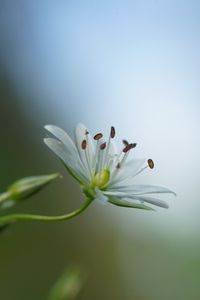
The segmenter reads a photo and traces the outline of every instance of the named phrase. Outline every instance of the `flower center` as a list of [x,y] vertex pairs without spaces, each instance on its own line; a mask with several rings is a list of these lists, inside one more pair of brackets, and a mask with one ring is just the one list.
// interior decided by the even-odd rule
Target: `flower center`
[[103,170],[95,175],[92,180],[92,185],[95,187],[97,187],[101,189],[105,188],[109,181],[110,177],[110,170],[108,169],[103,169]]

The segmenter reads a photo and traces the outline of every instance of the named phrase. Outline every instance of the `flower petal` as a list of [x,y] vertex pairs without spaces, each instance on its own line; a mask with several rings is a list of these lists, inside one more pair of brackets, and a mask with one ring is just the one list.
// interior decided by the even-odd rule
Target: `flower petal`
[[113,191],[115,195],[121,193],[119,194],[125,195],[123,194],[129,195],[127,194],[136,195],[150,194],[165,193],[170,193],[176,195],[176,193],[169,189],[165,187],[150,185],[134,185],[128,184],[130,185],[117,185],[110,188],[109,189],[108,193],[113,193]]
[[62,129],[56,126],[52,125],[46,125],[43,127],[47,130],[63,143],[66,147],[68,151],[69,152],[73,154],[74,153],[78,153],[77,150],[77,149],[73,141],[67,133]]
[[131,199],[138,200],[142,202],[146,202],[160,207],[165,208],[169,208],[169,205],[164,201],[160,199],[155,198],[146,196],[134,196],[136,197],[131,197]]
[[45,138],[44,141],[45,144],[62,160],[66,166],[74,170],[76,174],[76,178],[80,178],[79,177],[85,182],[88,182],[88,178],[85,176],[83,167],[79,157],[78,153],[75,152],[73,153],[72,154],[66,146],[66,145],[56,139],[52,138]]
[[[88,130],[84,124],[79,123],[76,128],[75,133],[77,147],[81,160],[88,171],[89,172],[91,172],[93,165],[92,165],[94,158],[94,146],[92,138],[88,131]],[[88,162],[87,162],[85,150],[83,150],[81,146],[84,139],[85,140],[87,141],[87,148],[85,148],[89,151],[87,153],[88,155]],[[89,161],[89,165],[88,167],[88,163]]]
[[109,201],[112,204],[123,207],[134,208],[140,209],[149,210],[153,211],[155,209],[152,209],[152,208],[140,203],[136,203],[132,201],[125,199],[121,199],[114,197],[109,197],[108,203]]
[[108,153],[106,150],[106,155],[107,157],[105,159],[105,169],[108,165],[109,167],[111,172],[112,172],[117,164],[116,159],[118,155],[117,150],[117,148],[115,142],[111,139],[110,138]]
[[115,176],[112,181],[112,173],[111,176],[111,180],[109,186],[112,186],[117,184],[121,182],[130,178],[134,177],[141,168],[142,168],[146,161],[146,159],[132,159],[134,160],[130,160],[124,163],[121,168],[119,168],[116,176]]

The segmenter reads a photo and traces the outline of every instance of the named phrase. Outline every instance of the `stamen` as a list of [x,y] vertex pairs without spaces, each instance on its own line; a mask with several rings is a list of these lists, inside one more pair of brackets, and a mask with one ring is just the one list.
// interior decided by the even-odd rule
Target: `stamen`
[[110,137],[113,138],[114,138],[116,133],[115,130],[114,126],[111,126]]
[[100,149],[99,146],[99,140],[97,140],[97,142],[95,152],[93,163],[94,176],[96,172],[97,171],[98,171],[97,165],[98,163]]
[[108,156],[107,162],[105,166],[105,168],[110,169],[111,169],[114,164],[114,163],[116,159],[116,155],[117,157],[116,153],[115,155],[112,155]]
[[87,144],[86,140],[83,140],[81,144],[81,147],[84,151],[86,149],[87,145]]
[[129,145],[129,142],[126,140],[122,140],[122,141],[125,146]]
[[103,170],[104,164],[104,158],[105,152],[103,151],[106,147],[106,142],[102,143],[99,147],[99,151],[100,150],[98,153],[97,169],[98,171],[99,177],[100,179],[101,171]]
[[88,150],[89,149],[86,149],[88,144],[86,140],[83,140],[81,144],[81,148],[84,150],[86,150],[84,153],[85,153],[86,164],[89,172],[92,177],[92,173],[89,159],[89,154],[87,150]]
[[89,138],[89,131],[87,129],[85,130],[86,142],[87,148],[85,152],[86,152],[86,158],[88,166],[91,176],[92,176],[93,171],[93,167],[91,159],[92,157],[92,146],[91,142]]
[[149,167],[152,169],[154,168],[154,163],[152,159],[148,159],[147,161],[147,165],[141,168],[133,177],[137,176],[138,175],[142,172]]
[[152,159],[148,159],[147,164],[148,162],[148,165],[150,168],[151,169],[155,168],[154,167],[154,163]]
[[120,162],[118,162],[118,165],[117,163],[116,168],[119,168],[117,169],[121,168],[121,167],[125,162],[128,156],[129,152],[126,152]]
[[125,147],[123,150],[124,153],[126,153],[130,150],[136,147],[137,144],[136,143],[132,143],[130,144],[129,144],[126,146]]
[[98,133],[94,136],[94,140],[98,140],[97,141],[103,137],[103,134],[102,133]]
[[125,152],[123,157],[119,162],[120,157],[123,152],[123,150],[119,155],[117,159],[118,162],[117,163],[115,166],[115,168],[112,174],[112,180],[115,178],[122,166],[125,162],[127,158],[129,153],[127,150],[126,154]]
[[106,148],[106,142],[104,142],[104,143],[100,145],[100,149],[103,150]]
[[108,139],[107,147],[106,152],[104,156],[103,166],[106,167],[104,168],[108,167],[109,161],[109,152],[111,140],[111,138],[114,138],[115,134],[115,128],[112,126],[111,125],[110,135]]
[[[130,150],[136,147],[136,146],[138,144],[134,143],[129,144],[129,142],[118,156],[117,159],[118,162],[112,175],[112,179],[116,176],[118,172],[121,167],[125,162],[128,156]],[[121,160],[120,162],[120,158],[122,153],[124,153],[124,155],[122,159]],[[127,142],[126,140],[125,142]]]

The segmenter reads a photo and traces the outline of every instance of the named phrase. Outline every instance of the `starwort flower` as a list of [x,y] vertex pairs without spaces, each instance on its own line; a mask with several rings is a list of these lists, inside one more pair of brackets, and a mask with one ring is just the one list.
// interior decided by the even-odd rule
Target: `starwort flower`
[[[151,196],[155,194],[170,193],[175,195],[174,192],[164,187],[149,185],[139,185],[134,183],[134,178],[147,168],[154,169],[154,163],[152,159],[136,159],[128,160],[129,153],[136,147],[136,143],[130,143],[123,139],[123,146],[119,153],[116,149],[114,141],[116,133],[112,125],[109,136],[107,141],[105,141],[102,133],[97,133],[92,137],[86,127],[79,123],[75,132],[75,141],[74,143],[67,133],[57,126],[47,125],[45,127],[53,136],[44,139],[45,144],[60,158],[71,175],[79,182],[86,197],[86,200],[81,207],[69,213],[56,216],[51,216],[19,213],[0,216],[0,224],[1,226],[22,220],[31,220],[49,222],[65,221],[75,217],[84,211],[96,199],[103,203],[110,203],[118,206],[152,210],[154,209],[147,204],[168,208],[168,204],[162,200]],[[0,195],[0,203],[4,204],[11,199],[17,201],[25,198],[37,191],[48,182],[59,176],[57,173],[46,177],[31,177],[27,179],[21,179],[14,184],[4,193]]]
[[151,196],[152,194],[175,193],[167,188],[158,186],[148,185],[140,185],[134,184],[134,178],[147,168],[154,169],[154,163],[152,159],[136,159],[128,160],[129,153],[136,147],[136,143],[130,143],[125,140],[122,141],[123,145],[120,151],[118,152],[115,145],[114,140],[116,134],[114,126],[111,127],[109,136],[107,141],[104,140],[103,134],[99,132],[92,137],[86,127],[82,124],[78,124],[75,131],[75,143],[65,131],[58,127],[53,125],[46,125],[45,129],[49,131],[53,136],[44,139],[45,144],[59,157],[73,177],[81,184],[83,191],[87,198],[94,200],[97,199],[104,203],[108,202],[118,206],[130,207],[151,210],[153,209],[145,203],[168,208],[168,204],[164,201]]

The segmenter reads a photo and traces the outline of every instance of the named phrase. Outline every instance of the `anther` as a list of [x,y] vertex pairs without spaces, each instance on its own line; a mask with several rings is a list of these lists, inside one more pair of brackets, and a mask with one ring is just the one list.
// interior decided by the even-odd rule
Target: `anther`
[[94,136],[94,140],[98,140],[102,138],[103,136],[103,134],[102,133],[98,133]]
[[129,145],[128,141],[126,140],[122,140],[122,141],[125,146]]
[[110,137],[113,138],[115,137],[115,132],[116,134],[115,130],[116,129],[112,126],[111,125]]
[[87,134],[88,136],[89,132],[86,128],[85,133],[86,136]]
[[148,159],[147,163],[148,161],[148,164],[149,167],[151,168],[149,169],[153,169],[154,167],[154,163],[152,159]]
[[132,143],[130,144],[129,144],[126,146],[125,147],[123,150],[124,153],[126,153],[130,150],[136,147],[137,144],[136,143]]
[[104,143],[100,145],[100,149],[103,150],[106,148],[106,142],[104,142]]
[[119,162],[116,167],[117,168],[119,169],[121,166],[121,164]]
[[86,140],[83,140],[81,144],[81,147],[84,151],[86,149],[87,145],[87,144]]

